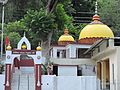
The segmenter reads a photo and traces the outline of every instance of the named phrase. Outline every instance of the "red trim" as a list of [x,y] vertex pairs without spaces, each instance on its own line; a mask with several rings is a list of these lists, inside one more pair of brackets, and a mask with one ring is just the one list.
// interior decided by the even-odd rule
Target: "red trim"
[[16,68],[17,66],[19,70],[20,68],[20,61],[16,58],[14,58],[14,65]]
[[58,41],[58,45],[67,45],[70,44],[75,42],[73,41]]
[[86,44],[91,45],[97,41],[98,40],[102,39],[104,37],[94,37],[92,38],[84,38],[79,40],[78,42],[81,44]]
[[28,67],[34,66],[34,60],[30,59],[28,60],[20,60],[19,62],[20,66],[28,66],[26,67],[30,66]]

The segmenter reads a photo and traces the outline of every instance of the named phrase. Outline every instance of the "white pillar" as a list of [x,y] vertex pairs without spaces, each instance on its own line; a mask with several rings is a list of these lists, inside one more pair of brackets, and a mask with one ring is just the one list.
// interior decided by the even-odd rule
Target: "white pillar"
[[120,48],[118,46],[117,49],[117,55],[116,59],[117,58],[116,63],[115,67],[116,65],[116,70],[115,71],[117,75],[116,76],[116,80],[115,78],[116,84],[116,90],[120,90]]
[[53,58],[57,58],[57,49],[53,48]]
[[60,58],[62,58],[62,51],[60,51]]
[[109,39],[109,46],[112,47],[114,46],[114,39]]

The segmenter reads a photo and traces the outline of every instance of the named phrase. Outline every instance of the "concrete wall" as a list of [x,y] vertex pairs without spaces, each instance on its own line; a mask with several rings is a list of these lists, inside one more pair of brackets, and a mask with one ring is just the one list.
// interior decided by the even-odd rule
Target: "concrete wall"
[[57,90],[96,90],[97,86],[96,88],[97,84],[96,86],[96,77],[92,76],[94,77],[87,76],[89,77],[86,76],[86,77],[81,76],[83,77],[74,77],[70,76],[68,77],[62,76],[64,77],[58,76],[57,79]]
[[42,88],[41,86],[42,90],[56,90],[56,83],[55,78],[56,80],[56,76],[52,75],[42,75]]
[[83,64],[90,65],[95,65],[95,61],[88,59],[83,58],[77,59],[67,59],[69,58],[63,59],[61,59],[57,58],[59,59],[54,58],[50,58],[50,61],[53,62],[55,63],[53,64],[66,65],[79,65]]
[[95,66],[93,65],[80,65],[80,66],[82,69],[82,76],[96,76]]
[[77,66],[58,66],[58,76],[77,76]]
[[97,81],[95,76],[78,76],[80,77],[74,76],[52,76],[48,75],[50,76],[46,75],[47,76],[43,75],[42,78],[42,90],[96,90],[97,89],[97,85],[96,81]]
[[0,90],[4,90],[4,85],[5,75],[1,74],[0,77]]

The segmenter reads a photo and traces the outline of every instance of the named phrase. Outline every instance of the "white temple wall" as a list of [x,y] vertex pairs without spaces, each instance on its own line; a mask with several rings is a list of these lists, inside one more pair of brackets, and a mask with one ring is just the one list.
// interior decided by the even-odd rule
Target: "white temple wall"
[[77,76],[77,66],[58,66],[58,76]]
[[50,75],[42,75],[42,90],[97,90],[98,86],[97,88],[97,81],[95,76],[56,76],[52,75],[54,76]]
[[115,81],[116,79],[116,90],[120,90],[120,47],[117,47],[117,56],[116,54],[117,58],[116,56],[117,59],[115,67],[116,65],[115,73],[116,71],[116,76],[114,77],[116,77]]
[[82,76],[96,76],[95,65],[91,65],[83,64],[85,65],[80,65],[80,66],[82,69]]
[[4,83],[5,79],[4,81],[5,75],[4,74],[0,74],[0,90],[4,90],[4,84],[5,82]]

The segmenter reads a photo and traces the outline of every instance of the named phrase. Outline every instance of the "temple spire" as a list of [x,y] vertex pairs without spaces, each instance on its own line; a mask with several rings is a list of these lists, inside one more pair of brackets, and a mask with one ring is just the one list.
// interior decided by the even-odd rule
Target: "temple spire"
[[95,13],[97,16],[98,12],[98,4],[96,0],[95,5]]
[[24,33],[24,38],[26,35],[24,31]]
[[40,43],[39,41],[38,46],[41,46],[41,42]]

